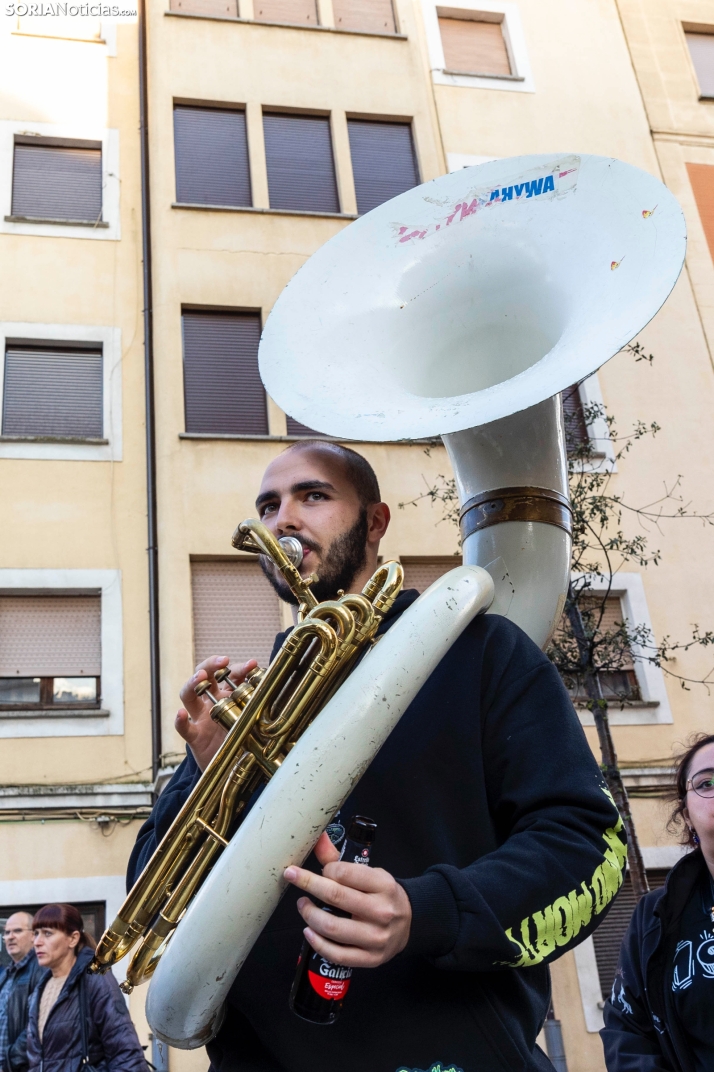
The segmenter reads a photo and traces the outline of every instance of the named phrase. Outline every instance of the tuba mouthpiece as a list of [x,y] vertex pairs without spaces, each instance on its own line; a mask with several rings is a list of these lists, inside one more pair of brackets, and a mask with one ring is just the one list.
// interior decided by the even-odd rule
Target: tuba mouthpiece
[[278,542],[286,555],[295,567],[299,568],[302,563],[304,557],[302,543],[295,537],[288,536],[280,538]]

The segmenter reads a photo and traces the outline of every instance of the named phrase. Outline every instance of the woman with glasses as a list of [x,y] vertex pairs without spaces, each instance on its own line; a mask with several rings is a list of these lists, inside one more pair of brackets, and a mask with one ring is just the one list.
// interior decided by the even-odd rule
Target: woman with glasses
[[676,803],[669,825],[681,829],[681,841],[692,849],[671,871],[663,888],[646,894],[638,904],[623,942],[618,969],[610,998],[605,1003],[602,1035],[608,1072],[712,1072],[714,1068],[714,735],[699,735],[679,760],[675,779]]

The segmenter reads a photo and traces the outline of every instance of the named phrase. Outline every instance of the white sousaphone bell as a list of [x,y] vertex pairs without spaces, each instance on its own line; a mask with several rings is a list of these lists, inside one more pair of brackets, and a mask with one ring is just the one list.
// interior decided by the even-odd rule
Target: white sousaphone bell
[[677,200],[656,178],[618,160],[594,156],[538,155],[498,160],[452,173],[411,190],[373,210],[320,248],[283,290],[267,322],[260,348],[260,371],[268,393],[287,413],[320,432],[357,441],[390,441],[442,435],[453,465],[461,502],[464,563],[492,564],[497,594],[492,609],[511,617],[542,647],[560,619],[570,564],[567,469],[559,392],[589,376],[636,335],[664,303],[681,270],[686,246],[685,222]]
[[441,578],[408,609],[355,669],[293,748],[236,832],[181,921],[155,972],[147,999],[147,1017],[157,1037],[183,1049],[203,1045],[218,1029],[229,988],[286,888],[281,872],[289,863],[301,863],[431,672],[474,615],[488,608],[509,616],[543,647],[559,620],[568,584],[572,540],[560,391],[586,378],[630,341],[662,306],[681,272],[686,244],[684,217],[674,196],[653,176],[612,158],[550,154],[505,159],[451,173],[393,198],[342,231],[317,251],[282,292],[267,323],[260,348],[260,371],[268,393],[287,413],[318,431],[352,441],[396,441],[442,435],[452,462],[461,503],[464,565]]

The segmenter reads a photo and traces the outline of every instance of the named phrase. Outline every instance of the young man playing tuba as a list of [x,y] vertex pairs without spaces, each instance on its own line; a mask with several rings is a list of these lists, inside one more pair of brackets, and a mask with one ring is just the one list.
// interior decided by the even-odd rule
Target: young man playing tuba
[[[480,615],[469,625],[428,680],[346,802],[341,815],[368,814],[379,826],[374,868],[337,862],[337,852],[324,833],[304,868],[290,866],[284,875],[293,887],[278,906],[233,985],[223,1026],[208,1050],[214,1072],[405,1072],[438,1068],[464,1072],[525,1072],[552,1067],[536,1043],[551,998],[548,963],[587,937],[603,917],[622,880],[626,854],[622,825],[566,692],[552,664],[518,627],[498,615]],[[377,567],[379,545],[391,518],[370,465],[352,449],[321,441],[303,441],[290,446],[267,468],[256,503],[259,516],[276,536],[296,536],[305,548],[301,575],[318,574],[312,590],[319,600],[334,598],[339,590],[359,592]],[[218,655],[204,661],[183,688],[175,726],[187,745],[187,756],[142,828],[130,861],[128,879],[132,885],[223,739],[224,731],[210,719],[211,700],[195,697],[194,687],[208,676],[218,696],[230,693],[212,677],[230,661]],[[341,1017],[329,1027],[311,1025],[289,1012],[288,998],[303,933],[316,951],[331,962],[357,968]],[[417,597],[416,591],[403,591],[381,625],[383,633]],[[261,565],[282,600],[295,601],[271,563]],[[257,664],[231,667],[232,688]],[[321,911],[314,899],[349,913],[349,919]]]

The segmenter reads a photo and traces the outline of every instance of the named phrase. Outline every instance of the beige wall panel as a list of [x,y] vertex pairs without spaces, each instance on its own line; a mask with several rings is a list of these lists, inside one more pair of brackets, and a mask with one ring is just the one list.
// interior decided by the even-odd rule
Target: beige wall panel
[[[6,520],[0,532],[0,565],[18,568],[109,568],[122,570],[125,688],[125,737],[3,740],[0,752],[0,780],[6,784],[75,781],[88,782],[131,775],[146,779],[150,759],[144,419],[143,346],[141,311],[140,211],[136,26],[116,26],[117,57],[108,57],[104,46],[6,34],[0,35],[4,87],[14,87],[0,99],[0,117],[32,121],[94,123],[119,129],[122,240],[106,241],[11,235],[0,235],[0,320],[113,327],[121,329],[123,400],[123,461],[107,462],[3,460],[0,470],[0,495]],[[18,68],[17,78],[8,79],[8,70]]]
[[697,80],[682,27],[684,21],[714,26],[714,5],[711,0],[683,0],[617,0],[651,126],[654,131],[683,131],[710,136],[714,135],[714,111],[709,103],[700,101]]
[[598,1034],[587,1032],[583,1012],[576,968],[573,953],[569,952],[556,961],[551,968],[553,1003],[556,1015],[561,1021],[568,1072],[606,1072],[601,1041]]
[[504,156],[565,150],[612,155],[656,172],[656,165],[639,91],[613,1],[570,0],[566,6],[554,0],[526,0],[519,5],[536,93],[509,92],[480,88],[434,87],[446,152],[492,156]]
[[26,821],[19,823],[0,823],[0,857],[3,861],[3,881],[32,880],[57,877],[72,878],[107,875],[112,876],[123,874],[140,825],[138,821],[122,825],[116,824],[108,836],[104,836],[96,823],[73,821]]

